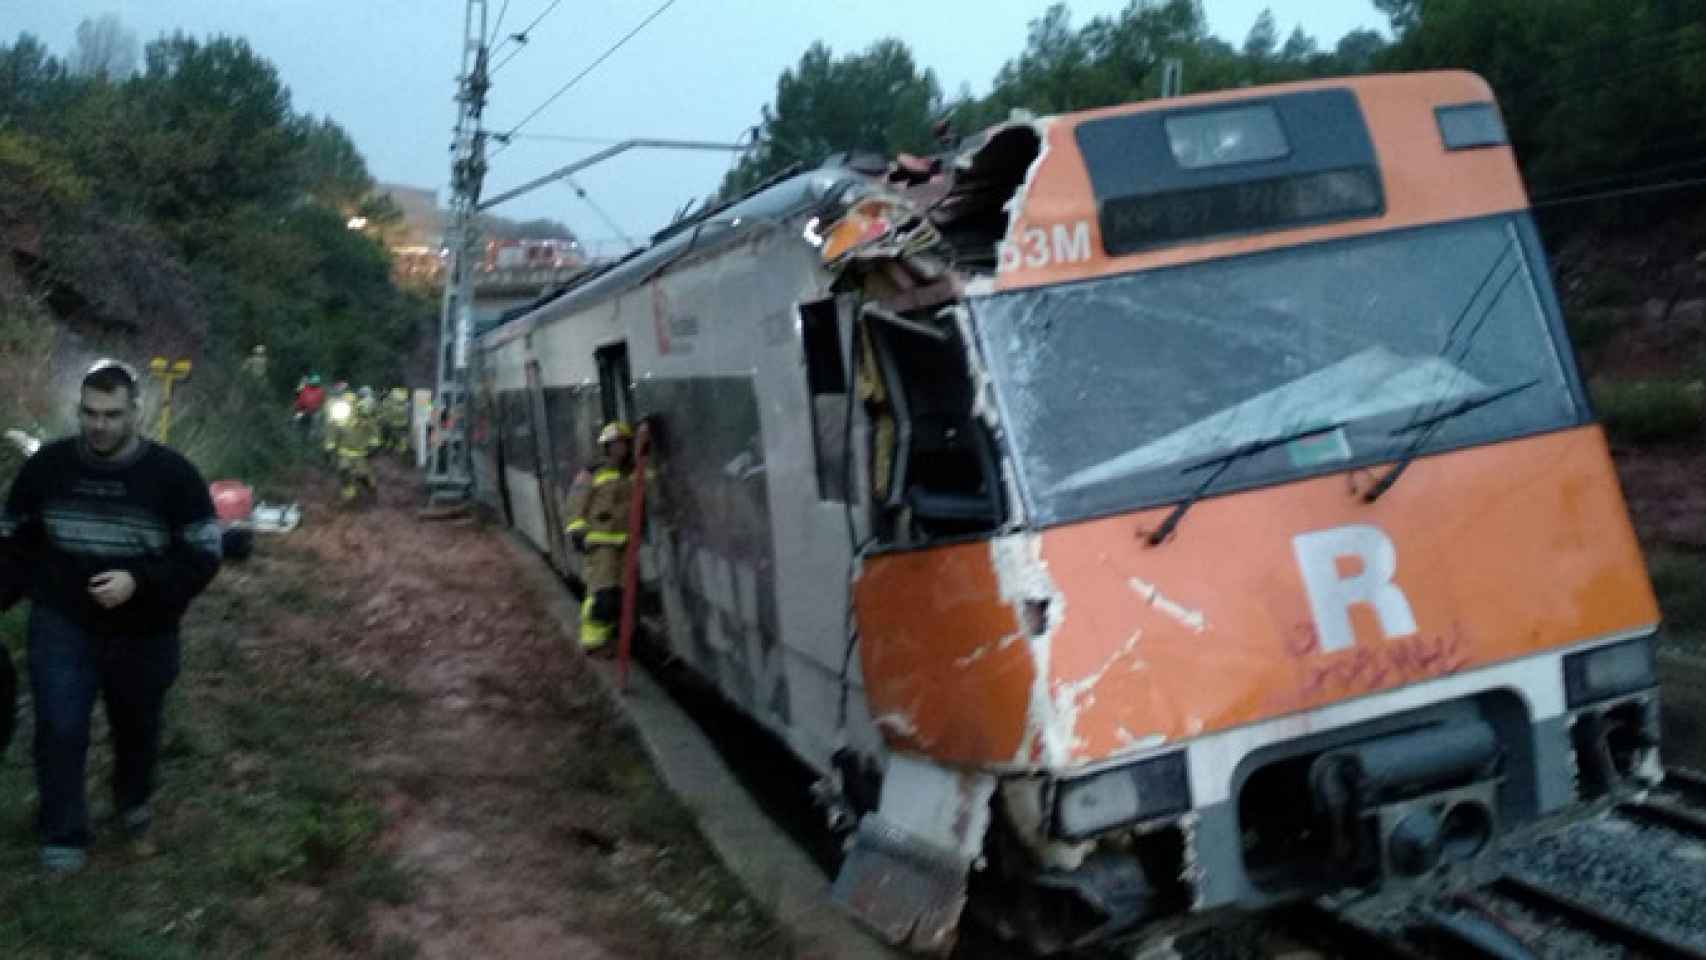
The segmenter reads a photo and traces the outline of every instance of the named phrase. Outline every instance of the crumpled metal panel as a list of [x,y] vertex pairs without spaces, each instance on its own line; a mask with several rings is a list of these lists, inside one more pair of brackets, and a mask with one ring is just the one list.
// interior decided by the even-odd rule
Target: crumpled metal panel
[[832,888],[832,898],[891,944],[922,953],[947,953],[954,945],[959,918],[967,899],[967,876],[973,862],[981,853],[991,814],[990,802],[997,782],[989,775],[951,770],[914,756],[892,754],[888,762],[878,811],[862,819],[853,846]]
[[934,849],[874,816],[868,816],[860,823],[855,841],[832,888],[832,898],[889,943],[915,951],[945,953],[953,946],[958,920],[967,900],[967,865],[951,851]]

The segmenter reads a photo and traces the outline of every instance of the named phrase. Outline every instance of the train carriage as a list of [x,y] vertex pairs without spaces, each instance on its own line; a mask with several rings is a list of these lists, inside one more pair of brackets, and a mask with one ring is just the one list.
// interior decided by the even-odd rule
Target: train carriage
[[1659,615],[1600,429],[1593,421],[1492,91],[1469,73],[1433,73],[1309,82],[1134,104],[1056,117],[1017,117],[933,157],[845,163],[801,174],[674,229],[647,249],[478,338],[476,391],[487,420],[481,491],[566,572],[559,504],[601,418],[647,416],[660,427],[661,496],[641,557],[674,653],[823,776],[824,795],[854,830],[835,896],[890,941],[925,951],[948,949],[964,913],[1042,953],[1331,891],[1417,882],[1477,856],[1518,825],[1657,776],[1657,702],[1651,652]]

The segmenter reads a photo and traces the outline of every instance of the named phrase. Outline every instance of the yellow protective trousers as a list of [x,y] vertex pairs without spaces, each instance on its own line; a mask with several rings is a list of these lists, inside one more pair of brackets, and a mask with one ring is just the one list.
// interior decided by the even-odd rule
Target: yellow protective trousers
[[358,486],[365,486],[376,493],[376,481],[368,460],[367,450],[356,451],[340,447],[337,451],[338,473],[341,481],[340,498],[345,501],[353,500],[359,492]]
[[601,589],[594,589],[590,587],[582,603],[579,630],[579,643],[583,650],[592,651],[604,647],[616,633],[620,624],[622,590],[618,587],[608,587]]

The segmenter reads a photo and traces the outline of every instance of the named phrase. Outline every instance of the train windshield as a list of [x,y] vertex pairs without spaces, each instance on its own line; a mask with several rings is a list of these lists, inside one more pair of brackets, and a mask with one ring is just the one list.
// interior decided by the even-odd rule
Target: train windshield
[[1539,286],[1547,282],[1527,218],[1502,216],[1336,241],[981,298],[972,303],[1032,515],[1041,523],[1060,522],[1184,499],[1215,473],[1208,495],[1298,477],[1555,429],[1583,421]]

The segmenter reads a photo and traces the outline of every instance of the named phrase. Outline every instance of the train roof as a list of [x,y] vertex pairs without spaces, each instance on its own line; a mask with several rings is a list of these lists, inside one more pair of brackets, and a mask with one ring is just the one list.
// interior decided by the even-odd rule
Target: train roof
[[819,168],[795,175],[758,190],[733,203],[678,222],[657,234],[651,244],[607,265],[587,271],[565,285],[529,303],[501,314],[497,320],[475,329],[476,338],[525,319],[548,306],[562,312],[589,305],[620,294],[646,281],[691,251],[711,246],[754,224],[781,223],[824,204],[845,191],[869,182],[867,175],[848,167]]

